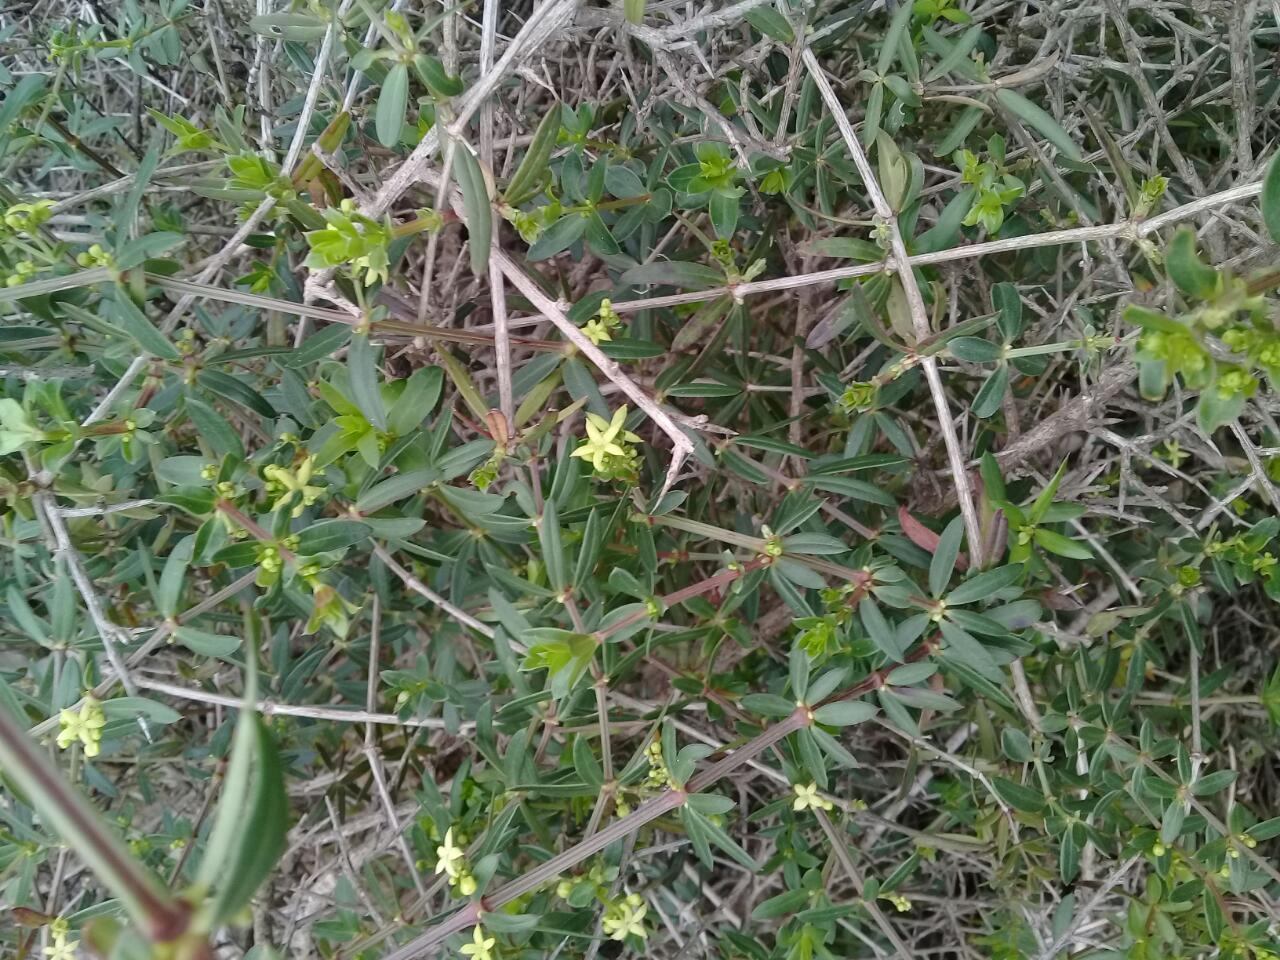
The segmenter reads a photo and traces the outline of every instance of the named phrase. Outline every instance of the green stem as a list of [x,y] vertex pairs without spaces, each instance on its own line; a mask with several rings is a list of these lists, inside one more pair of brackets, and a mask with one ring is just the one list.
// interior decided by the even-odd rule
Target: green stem
[[172,941],[187,931],[190,909],[167,892],[156,877],[132,856],[125,844],[84,796],[66,781],[48,757],[36,747],[5,710],[0,709],[0,767],[42,818],[120,899],[146,936],[153,942]]

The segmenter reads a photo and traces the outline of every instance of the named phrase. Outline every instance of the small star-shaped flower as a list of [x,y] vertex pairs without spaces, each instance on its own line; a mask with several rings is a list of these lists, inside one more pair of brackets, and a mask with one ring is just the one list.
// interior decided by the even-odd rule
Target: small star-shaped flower
[[443,844],[436,849],[438,860],[434,873],[445,873],[451,878],[456,879],[459,875],[461,862],[464,856],[464,851],[453,843],[452,826],[447,830]]
[[630,935],[634,935],[641,939],[647,938],[647,931],[644,926],[643,919],[647,912],[647,904],[643,903],[636,905],[624,902],[609,912],[602,920],[602,927],[612,940],[623,941]]
[[48,960],[76,960],[77,954],[76,949],[79,943],[78,939],[69,941],[63,936],[55,936],[52,946],[43,947],[43,953]]
[[100,749],[101,729],[105,726],[106,718],[99,701],[92,697],[86,697],[78,712],[68,709],[61,710],[59,720],[61,729],[56,741],[60,748],[65,749],[78,739],[83,745],[85,756],[94,757],[98,755]]
[[797,784],[793,786],[796,797],[793,803],[793,809],[798,812],[807,809],[816,809],[829,810],[833,809],[834,803],[818,795],[818,788],[814,782],[807,785]]
[[492,955],[491,951],[497,940],[492,937],[486,938],[479,924],[473,930],[473,943],[461,946],[462,954],[476,960],[491,960]]
[[577,449],[573,451],[573,456],[589,460],[597,471],[604,470],[606,456],[626,456],[626,451],[619,440],[623,442],[637,442],[641,439],[635,434],[623,429],[628,407],[624,405],[615,412],[609,422],[594,414],[587,414],[586,430],[588,436]]

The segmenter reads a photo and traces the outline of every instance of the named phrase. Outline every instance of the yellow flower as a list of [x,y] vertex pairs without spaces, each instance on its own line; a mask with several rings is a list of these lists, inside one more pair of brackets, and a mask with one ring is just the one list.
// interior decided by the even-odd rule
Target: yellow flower
[[640,437],[623,429],[628,407],[624,405],[615,412],[609,422],[594,414],[587,414],[586,432],[588,436],[574,452],[573,456],[589,460],[597,471],[605,470],[605,458],[609,456],[627,456],[627,451],[621,443],[640,442]]
[[584,325],[582,329],[584,333],[593,343],[597,345],[603,341],[611,341],[612,337],[608,328],[603,321],[598,318],[593,318]]
[[65,749],[78,740],[83,744],[86,757],[96,757],[100,750],[101,731],[107,722],[100,701],[91,696],[86,696],[78,712],[68,709],[61,710],[59,720],[61,728],[56,741],[60,748]]
[[492,955],[491,951],[497,940],[492,937],[486,938],[479,924],[473,930],[473,943],[462,946],[461,952],[474,960],[491,960]]
[[76,960],[79,940],[68,941],[62,937],[56,937],[52,945],[43,948],[43,953],[48,960]]
[[277,508],[287,501],[296,500],[290,514],[298,518],[306,507],[312,505],[326,491],[323,487],[308,485],[314,470],[314,458],[308,455],[295,471],[275,464],[267,465],[263,470],[263,476],[280,490],[279,499],[276,504]]
[[792,787],[796,795],[793,805],[794,811],[802,811],[806,809],[813,809],[832,810],[834,805],[831,801],[819,796],[817,787],[814,782],[807,785],[796,784]]
[[581,327],[585,335],[598,345],[601,341],[612,341],[612,331],[621,326],[621,319],[613,308],[610,299],[606,298],[602,300],[597,315]]
[[443,844],[436,849],[438,860],[435,870],[436,874],[445,873],[452,879],[457,879],[461,873],[461,865],[464,855],[464,851],[454,844],[452,836],[452,826],[446,833]]
[[602,927],[612,940],[623,941],[629,935],[634,935],[641,939],[647,938],[647,931],[644,926],[643,919],[647,912],[647,905],[638,896],[633,894],[625,901],[617,904],[610,908],[602,919]]
[[910,910],[912,906],[911,901],[904,896],[893,894],[886,894],[881,897],[890,902],[898,912],[906,912]]

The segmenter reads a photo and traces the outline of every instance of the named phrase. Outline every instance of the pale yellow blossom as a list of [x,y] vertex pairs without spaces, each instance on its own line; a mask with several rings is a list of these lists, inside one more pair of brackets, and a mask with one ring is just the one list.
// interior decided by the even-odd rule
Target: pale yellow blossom
[[807,785],[797,784],[793,786],[796,797],[793,803],[793,810],[802,811],[806,809],[815,809],[829,810],[833,809],[833,803],[818,794],[818,788],[814,782]]

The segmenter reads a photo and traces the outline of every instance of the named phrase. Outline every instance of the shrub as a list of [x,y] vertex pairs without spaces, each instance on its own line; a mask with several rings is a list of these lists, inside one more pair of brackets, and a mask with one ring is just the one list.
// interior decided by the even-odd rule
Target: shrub
[[389,5],[378,0],[268,4],[133,0],[114,9],[28,4],[0,16],[0,310],[0,487],[3,527],[0,678],[0,940],[15,956],[416,958],[444,951],[473,959],[642,955],[802,960],[837,957],[1276,958],[1275,796],[1277,501],[1275,241],[1280,239],[1280,164],[1270,162],[1276,28],[1259,4],[1072,5],[818,2]]

